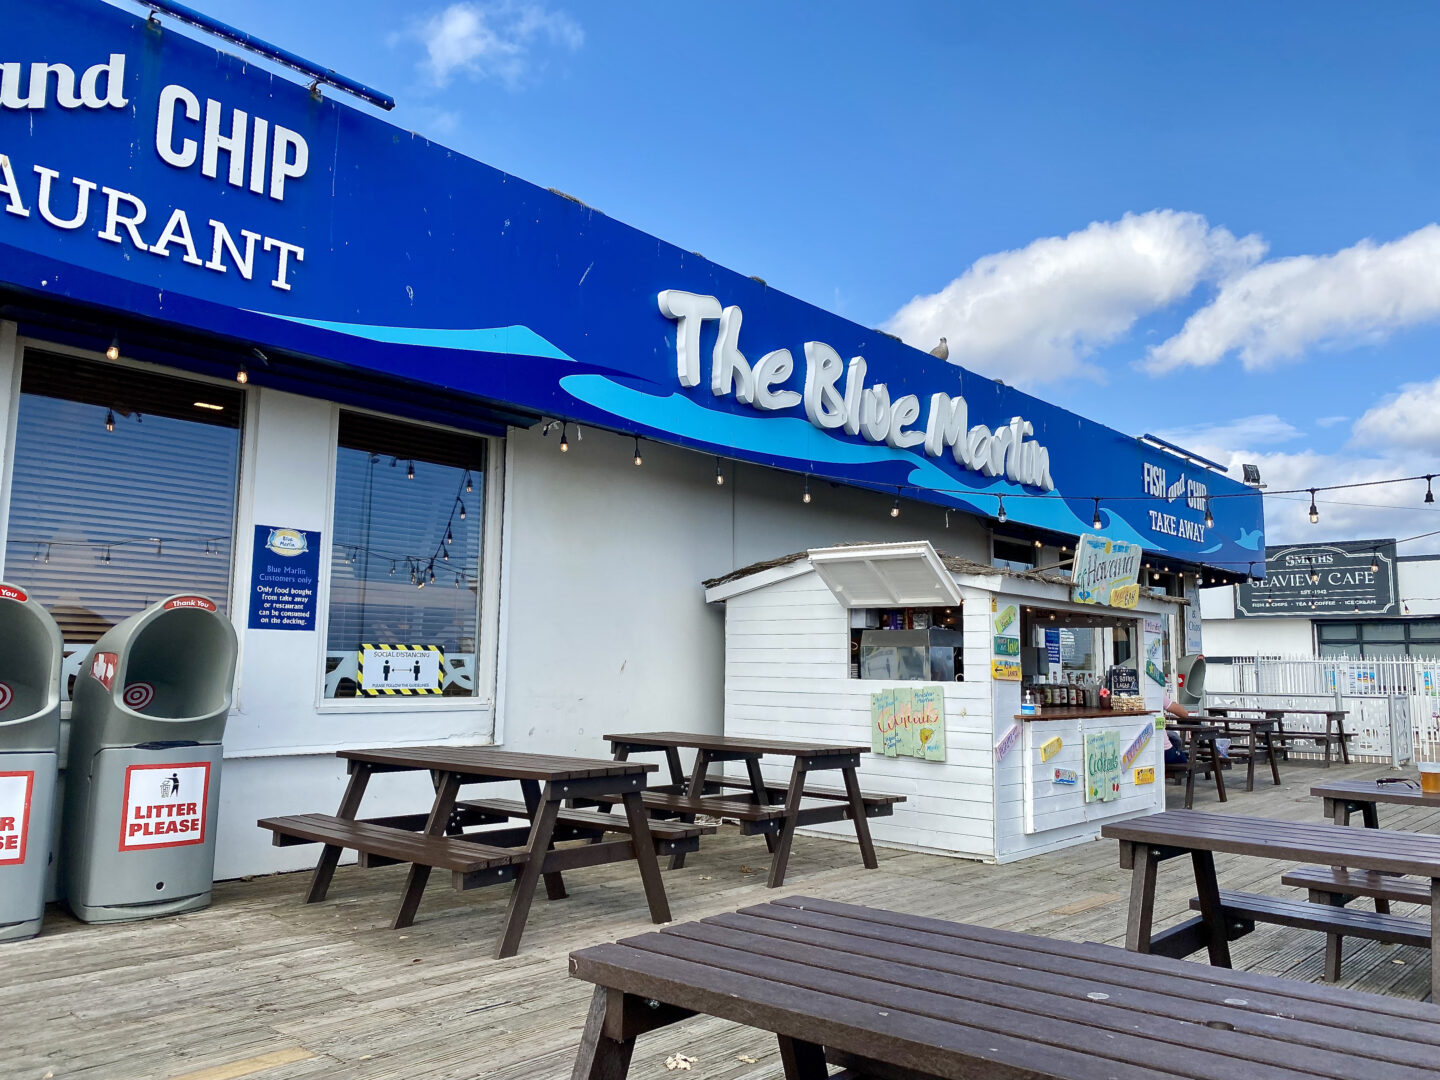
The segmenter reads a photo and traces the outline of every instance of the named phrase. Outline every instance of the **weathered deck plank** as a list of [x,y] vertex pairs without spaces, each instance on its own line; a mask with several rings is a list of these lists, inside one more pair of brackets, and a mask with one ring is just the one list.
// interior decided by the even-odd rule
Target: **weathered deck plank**
[[[535,903],[523,953],[504,962],[489,959],[509,890],[430,891],[416,925],[398,933],[388,928],[404,866],[371,871],[342,866],[326,903],[303,905],[304,874],[220,883],[213,908],[172,919],[112,927],[84,926],[52,910],[41,938],[1,947],[0,1010],[8,1017],[0,1075],[19,1078],[74,1077],[165,1080],[298,1047],[315,1056],[250,1073],[260,1080],[306,1080],[310,1077],[532,1080],[568,1078],[591,987],[567,978],[566,957],[573,948],[651,930],[634,868],[619,864],[577,872],[569,900]],[[1123,944],[1129,875],[1119,869],[1114,843],[1100,842],[1001,867],[880,849],[880,870],[857,873],[852,843],[808,837],[792,853],[789,883],[804,894],[1069,939]],[[773,1038],[710,1018],[696,1018],[639,1043],[633,1075],[666,1076],[664,1057],[679,1052],[698,1058],[705,1080],[776,1080],[783,1072]],[[774,899],[752,841],[727,828],[664,880],[675,917],[688,920]],[[1423,950],[1357,942],[1347,951],[1344,986],[1411,997],[1428,993],[1430,959]],[[1321,977],[1323,943],[1320,935],[1267,925],[1231,945],[1236,967],[1311,980]],[[1292,764],[1279,788],[1264,785],[1223,805],[1197,791],[1197,809],[1309,821],[1322,820],[1322,806],[1307,793],[1319,770]],[[1223,887],[1292,896],[1279,882],[1282,864],[1220,855],[1216,870]],[[1190,875],[1161,873],[1155,925],[1189,917]],[[1382,806],[1381,823],[1388,828],[1440,832],[1440,810]],[[1334,767],[1324,777],[1371,777],[1385,771],[1375,766]],[[1423,909],[1396,904],[1396,914],[1424,916]]]

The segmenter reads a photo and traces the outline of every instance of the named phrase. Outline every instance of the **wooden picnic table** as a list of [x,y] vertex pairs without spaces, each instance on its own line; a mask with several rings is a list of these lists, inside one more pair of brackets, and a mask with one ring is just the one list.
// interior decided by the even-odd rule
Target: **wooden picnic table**
[[[796,827],[850,819],[854,824],[865,868],[874,869],[878,866],[867,818],[891,814],[894,803],[905,801],[903,796],[862,792],[856,774],[865,746],[719,736],[682,732],[606,734],[616,761],[626,761],[632,753],[664,752],[669,771],[671,784],[645,792],[642,803],[653,815],[693,821],[696,814],[738,819],[743,834],[763,834],[772,857],[767,885],[777,887],[783,883]],[[787,787],[766,784],[758,762],[767,754],[794,759]],[[709,776],[712,764],[743,760],[748,772],[744,782]],[[812,772],[840,770],[844,790],[813,786],[806,781]],[[679,754],[680,749],[696,750],[694,767],[689,778],[684,773]],[[678,852],[669,860],[672,869],[684,866],[685,852]],[[739,795],[722,794],[726,787],[742,789]]]
[[[653,764],[517,753],[488,747],[425,746],[339,751],[348,764],[349,781],[336,815],[312,814],[260,820],[259,826],[273,831],[276,845],[324,844],[306,902],[324,900],[343,850],[356,849],[363,867],[410,863],[410,868],[394,928],[412,924],[432,869],[450,869],[457,890],[514,880],[505,926],[494,955],[499,959],[516,953],[538,881],[543,877],[549,900],[566,897],[562,871],[617,861],[636,860],[653,922],[671,920],[656,854],[694,849],[706,827],[649,821],[640,798]],[[436,793],[429,813],[360,820],[357,813],[372,774],[405,771],[429,771]],[[500,799],[459,800],[462,785],[518,781],[524,801]],[[562,808],[563,800],[603,793],[618,795],[625,817]],[[502,825],[514,819],[526,824],[465,834],[466,827]],[[555,849],[557,840],[588,839],[588,845]],[[623,833],[620,839],[604,841],[605,833]]]
[[[1440,1007],[1247,972],[1221,971],[1169,958],[1137,955],[1103,945],[1068,942],[811,898],[793,897],[571,953],[570,974],[596,985],[572,1075],[575,1080],[626,1080],[637,1037],[697,1014],[720,1018],[776,1035],[786,1080],[826,1080],[829,1063],[846,1069],[833,1078],[985,1080],[1176,1080],[1181,1077],[1209,1080],[1433,1080],[1440,1075]],[[670,1036],[675,1049],[720,1067],[712,1048]]]
[[[1212,774],[1216,784],[1218,798],[1221,803],[1228,801],[1223,771],[1225,760],[1220,754],[1217,743],[1219,728],[1214,724],[1203,721],[1169,718],[1161,731],[1162,735],[1172,730],[1180,736],[1186,759],[1183,763],[1164,762],[1165,778],[1182,777],[1185,783],[1184,804],[1186,810],[1192,808],[1196,772],[1207,772]],[[1169,745],[1167,736],[1162,750]]]
[[[1230,967],[1229,941],[1251,931],[1256,921],[1320,930],[1327,934],[1326,977],[1338,980],[1343,937],[1355,937],[1414,945],[1436,951],[1436,930],[1429,921],[1276,897],[1220,890],[1215,873],[1215,852],[1427,878],[1431,900],[1440,892],[1440,836],[1400,831],[1339,829],[1330,823],[1295,822],[1186,811],[1170,811],[1102,826],[1101,836],[1119,841],[1120,867],[1133,870],[1125,947],[1134,951],[1181,957],[1206,947],[1212,966]],[[1160,862],[1187,854],[1191,859],[1198,893],[1190,905],[1201,914],[1159,933],[1152,933],[1157,868]],[[1440,1002],[1440,965],[1432,964],[1432,998]]]
[[[1332,745],[1338,746],[1342,763],[1350,764],[1347,742],[1355,736],[1344,731],[1344,720],[1349,710],[1330,709],[1286,708],[1266,706],[1206,706],[1204,712],[1207,716],[1227,717],[1235,713],[1261,713],[1265,718],[1276,721],[1276,728],[1271,737],[1273,741],[1280,743],[1282,752],[1288,760],[1288,743],[1292,741],[1312,741],[1324,745],[1324,767],[1329,768],[1332,760]],[[1287,715],[1308,716],[1324,716],[1326,723],[1325,732],[1299,731],[1286,731],[1283,721]]]
[[1277,736],[1283,729],[1283,720],[1272,717],[1231,716],[1223,712],[1202,711],[1198,715],[1203,721],[1218,726],[1228,738],[1236,734],[1235,728],[1246,729],[1238,734],[1246,741],[1247,775],[1246,790],[1251,793],[1254,789],[1254,767],[1256,759],[1263,754],[1270,767],[1273,784],[1277,786],[1281,784],[1276,746]]

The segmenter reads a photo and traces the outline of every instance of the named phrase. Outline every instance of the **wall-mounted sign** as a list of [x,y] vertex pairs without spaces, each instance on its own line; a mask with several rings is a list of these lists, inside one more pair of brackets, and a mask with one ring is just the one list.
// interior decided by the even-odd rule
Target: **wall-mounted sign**
[[1155,780],[1155,766],[1146,766],[1134,769],[1133,774],[1133,782],[1137,785],[1144,785],[1153,784]]
[[1022,732],[1022,725],[1016,721],[995,744],[993,748],[994,762],[998,764],[1004,761],[1019,740]]
[[1063,742],[1060,736],[1055,736],[1042,743],[1039,749],[1042,763],[1048,761],[1060,752],[1063,746]]
[[1085,802],[1107,802],[1120,798],[1121,756],[1118,731],[1113,730],[1089,733],[1084,736],[1084,762],[1086,791]]
[[1166,672],[1168,661],[1166,646],[1167,638],[1164,620],[1148,618],[1144,620],[1144,669],[1147,677],[1162,687],[1166,685]]
[[945,732],[942,688],[936,684],[876,691],[871,696],[872,752],[890,757],[910,757],[921,760],[944,762],[945,758]]
[[1151,740],[1154,729],[1153,723],[1147,722],[1122,756],[1121,763],[1121,769],[1129,769],[1133,763],[1148,745]]
[[1020,622],[1018,605],[1011,603],[1002,606],[992,597],[992,677],[999,681],[1020,681],[1022,677],[1020,659]]
[[1108,681],[1112,696],[1134,697],[1140,694],[1139,672],[1135,669],[1127,667],[1115,667],[1108,673]]
[[358,689],[361,696],[400,696],[442,694],[445,674],[444,656],[438,645],[362,644],[358,658]]
[[307,631],[315,629],[319,563],[320,532],[257,524],[255,528],[252,566],[249,628],[255,629]]
[[1053,628],[1047,628],[1044,632],[1045,645],[1049,664],[1058,668],[1062,661],[1060,630]]
[[1096,604],[1129,609],[1137,606],[1139,597],[1138,576],[1141,566],[1142,550],[1140,545],[1084,533],[1078,538],[1072,572],[1072,598],[1076,603]]
[[1054,771],[1053,783],[1057,785],[1070,786],[1078,786],[1079,777],[1076,771],[1070,769],[1056,768]]
[[[155,31],[144,17],[96,0],[49,0],[6,8],[6,140],[0,179],[0,285],[50,295],[61,280],[65,299],[246,343],[269,353],[272,377],[301,380],[303,390],[390,411],[394,377],[434,388],[440,404],[463,412],[482,399],[498,410],[555,417],[874,489],[991,517],[1000,495],[1033,495],[1006,504],[1012,521],[1057,534],[1079,535],[1098,511],[1105,535],[1175,557],[1241,567],[1264,539],[1260,494],[1220,474],[1204,474],[1216,523],[1205,527],[1193,478],[1169,478],[1175,459],[1154,447],[935,356],[828,312],[394,125],[181,33]],[[290,354],[322,361],[321,376],[279,359]]]
[[1396,583],[1395,540],[1351,541],[1266,548],[1265,579],[1236,586],[1236,616],[1263,617],[1294,615],[1312,618],[1400,614]]

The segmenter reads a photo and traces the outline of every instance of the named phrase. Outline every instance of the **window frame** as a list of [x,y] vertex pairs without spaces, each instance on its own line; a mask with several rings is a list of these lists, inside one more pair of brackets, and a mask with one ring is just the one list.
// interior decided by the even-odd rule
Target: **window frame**
[[[317,604],[314,700],[318,714],[483,712],[489,715],[492,741],[497,730],[501,583],[503,563],[503,523],[506,439],[453,426],[412,419],[356,406],[331,403],[325,513],[326,532],[322,539],[317,595],[325,601]],[[485,442],[483,509],[479,574],[475,693],[469,697],[440,695],[333,698],[325,697],[325,665],[327,660],[339,442],[339,423],[342,410],[390,421],[449,432]]]

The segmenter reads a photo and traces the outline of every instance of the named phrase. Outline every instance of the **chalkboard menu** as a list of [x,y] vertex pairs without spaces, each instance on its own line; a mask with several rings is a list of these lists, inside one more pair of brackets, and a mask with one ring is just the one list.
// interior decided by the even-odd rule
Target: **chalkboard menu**
[[1112,695],[1129,696],[1136,696],[1140,695],[1139,671],[1133,668],[1125,667],[1116,667],[1111,669],[1108,675],[1109,686]]
[[1267,617],[1297,615],[1309,618],[1398,615],[1394,539],[1296,545],[1266,548],[1265,579],[1237,586],[1236,616]]

